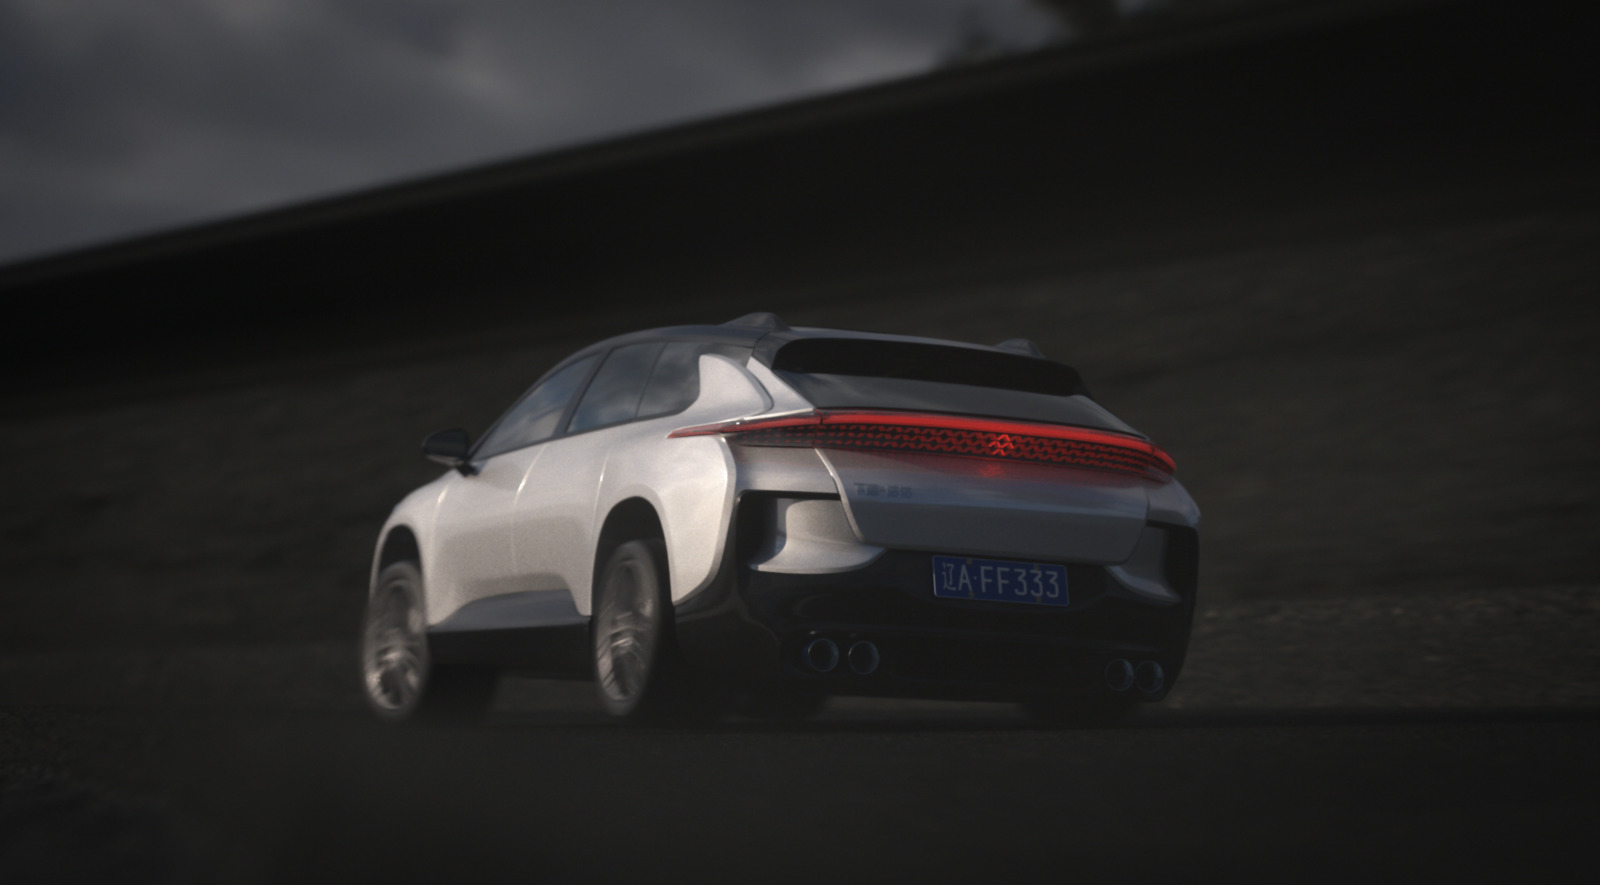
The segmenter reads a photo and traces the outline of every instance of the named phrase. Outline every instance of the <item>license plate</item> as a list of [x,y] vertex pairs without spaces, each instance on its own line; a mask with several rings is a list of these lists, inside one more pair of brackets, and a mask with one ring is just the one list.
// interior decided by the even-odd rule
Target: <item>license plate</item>
[[947,556],[933,556],[934,596],[944,598],[1068,606],[1067,569],[1061,565]]

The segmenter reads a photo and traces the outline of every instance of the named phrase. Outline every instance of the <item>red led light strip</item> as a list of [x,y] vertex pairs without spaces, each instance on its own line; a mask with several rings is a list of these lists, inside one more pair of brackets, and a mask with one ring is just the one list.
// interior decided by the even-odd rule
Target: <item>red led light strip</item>
[[1164,451],[1144,440],[1098,430],[984,418],[923,413],[853,410],[820,410],[811,412],[698,426],[677,430],[669,436],[728,435],[741,445],[902,451],[947,454],[1003,460],[1056,464],[1107,470],[1165,480],[1175,472],[1175,463]]

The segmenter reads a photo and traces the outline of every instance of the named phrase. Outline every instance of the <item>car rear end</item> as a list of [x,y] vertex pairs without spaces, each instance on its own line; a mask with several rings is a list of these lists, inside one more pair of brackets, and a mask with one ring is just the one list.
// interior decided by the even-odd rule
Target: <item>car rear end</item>
[[1182,666],[1195,601],[1198,510],[1174,477],[1171,457],[1092,401],[1075,371],[1026,352],[913,339],[794,330],[761,339],[752,358],[777,402],[804,406],[678,432],[725,439],[739,475],[736,513],[722,567],[712,584],[677,608],[679,644],[692,665],[751,683],[784,683],[827,693],[1021,700],[1079,695],[1157,700],[1167,692]]

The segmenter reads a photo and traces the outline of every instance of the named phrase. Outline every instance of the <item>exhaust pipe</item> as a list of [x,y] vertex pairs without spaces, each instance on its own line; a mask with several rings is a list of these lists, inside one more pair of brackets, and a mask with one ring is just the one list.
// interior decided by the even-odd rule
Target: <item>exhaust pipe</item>
[[1127,690],[1135,683],[1135,669],[1132,663],[1125,659],[1117,658],[1107,663],[1104,674],[1108,688],[1115,692],[1123,692]]
[[840,655],[838,645],[833,641],[826,638],[815,638],[805,645],[802,651],[803,662],[814,671],[820,673],[829,673],[838,665]]
[[1152,695],[1159,693],[1164,687],[1164,670],[1156,661],[1147,661],[1140,662],[1135,673],[1134,683],[1136,688],[1142,693]]
[[878,649],[874,643],[867,641],[857,641],[850,646],[847,653],[847,660],[852,671],[859,675],[869,675],[877,670],[881,659]]

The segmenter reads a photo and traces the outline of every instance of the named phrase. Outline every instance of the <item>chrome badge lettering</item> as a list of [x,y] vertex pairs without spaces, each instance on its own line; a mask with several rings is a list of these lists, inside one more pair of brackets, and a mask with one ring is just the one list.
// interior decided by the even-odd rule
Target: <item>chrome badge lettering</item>
[[855,482],[856,494],[865,497],[885,497],[895,499],[908,499],[913,498],[913,487],[905,485],[882,485],[875,483]]

